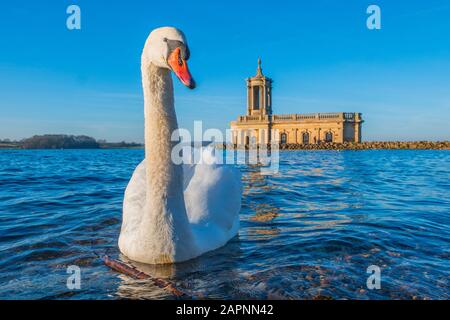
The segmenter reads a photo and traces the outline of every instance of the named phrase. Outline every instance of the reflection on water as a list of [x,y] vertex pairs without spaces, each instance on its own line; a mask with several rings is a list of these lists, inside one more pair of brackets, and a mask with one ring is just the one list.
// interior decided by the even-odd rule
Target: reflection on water
[[[54,151],[0,151],[0,298],[107,299],[174,299],[171,294],[148,280],[135,280],[110,270],[94,254],[104,253],[129,263],[154,277],[166,279],[193,298],[276,299],[448,299],[450,268],[450,153],[446,151],[362,151],[358,152],[316,151],[281,152],[279,174],[263,177],[258,166],[239,166],[243,172],[244,192],[239,235],[226,246],[191,261],[174,265],[154,266],[130,262],[117,251],[117,239],[120,227],[123,192],[134,168],[143,157],[143,150],[58,150]],[[367,266],[375,264],[382,269],[382,290],[367,290]],[[70,265],[78,265],[82,271],[81,290],[68,290],[66,267]]]

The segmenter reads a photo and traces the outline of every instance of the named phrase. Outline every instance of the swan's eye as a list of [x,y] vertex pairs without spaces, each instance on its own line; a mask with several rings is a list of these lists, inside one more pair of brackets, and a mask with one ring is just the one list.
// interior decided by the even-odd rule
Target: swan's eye
[[183,61],[181,57],[181,54],[179,54],[178,57],[178,62],[179,66],[182,66],[183,65]]

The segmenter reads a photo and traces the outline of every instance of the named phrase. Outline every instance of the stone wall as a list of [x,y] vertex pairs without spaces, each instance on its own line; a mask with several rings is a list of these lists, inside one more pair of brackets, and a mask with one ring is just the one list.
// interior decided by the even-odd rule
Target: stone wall
[[415,141],[411,142],[395,141],[375,141],[373,142],[368,142],[356,143],[352,142],[336,143],[332,143],[310,144],[306,145],[302,144],[292,144],[280,145],[280,150],[359,150],[382,149],[423,149],[446,150],[450,150],[450,141],[430,142],[432,141]]
[[[280,144],[280,150],[370,150],[385,149],[426,150],[450,150],[450,141],[439,141],[435,142],[431,141],[413,141],[409,142],[399,141],[375,141],[369,142],[356,143],[352,142],[336,143],[305,144]],[[235,144],[234,148],[240,149],[244,149],[244,146],[236,146]],[[228,148],[233,148],[231,144]],[[220,148],[226,146],[217,146]]]

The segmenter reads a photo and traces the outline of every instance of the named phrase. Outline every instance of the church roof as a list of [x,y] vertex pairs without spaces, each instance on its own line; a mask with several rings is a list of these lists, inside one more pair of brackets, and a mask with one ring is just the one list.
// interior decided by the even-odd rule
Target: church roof
[[248,79],[266,79],[268,81],[272,81],[272,80],[264,75],[262,71],[261,63],[261,59],[259,56],[258,61],[258,66],[256,71],[256,75]]

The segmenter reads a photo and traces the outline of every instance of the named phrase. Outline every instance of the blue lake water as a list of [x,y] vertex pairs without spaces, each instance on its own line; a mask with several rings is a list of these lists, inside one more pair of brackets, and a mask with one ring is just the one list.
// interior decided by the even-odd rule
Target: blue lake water
[[[258,167],[241,166],[244,182],[244,194],[239,235],[225,247],[188,262],[169,266],[153,266],[137,265],[140,269],[157,277],[169,279],[176,286],[194,297],[233,298],[311,299],[315,298],[354,299],[449,299],[450,257],[450,151],[381,150],[377,151],[289,151],[280,153],[280,173],[272,176],[260,176]],[[95,256],[94,250],[122,260],[116,246],[120,228],[123,193],[133,170],[143,157],[143,150],[92,150],[12,151],[2,150],[0,157],[0,299],[64,299],[173,298],[170,294],[146,280],[134,280],[110,270]],[[69,290],[66,286],[67,276],[66,269],[70,264],[81,267],[81,290]],[[369,265],[381,267],[381,289],[369,290],[366,285]]]

